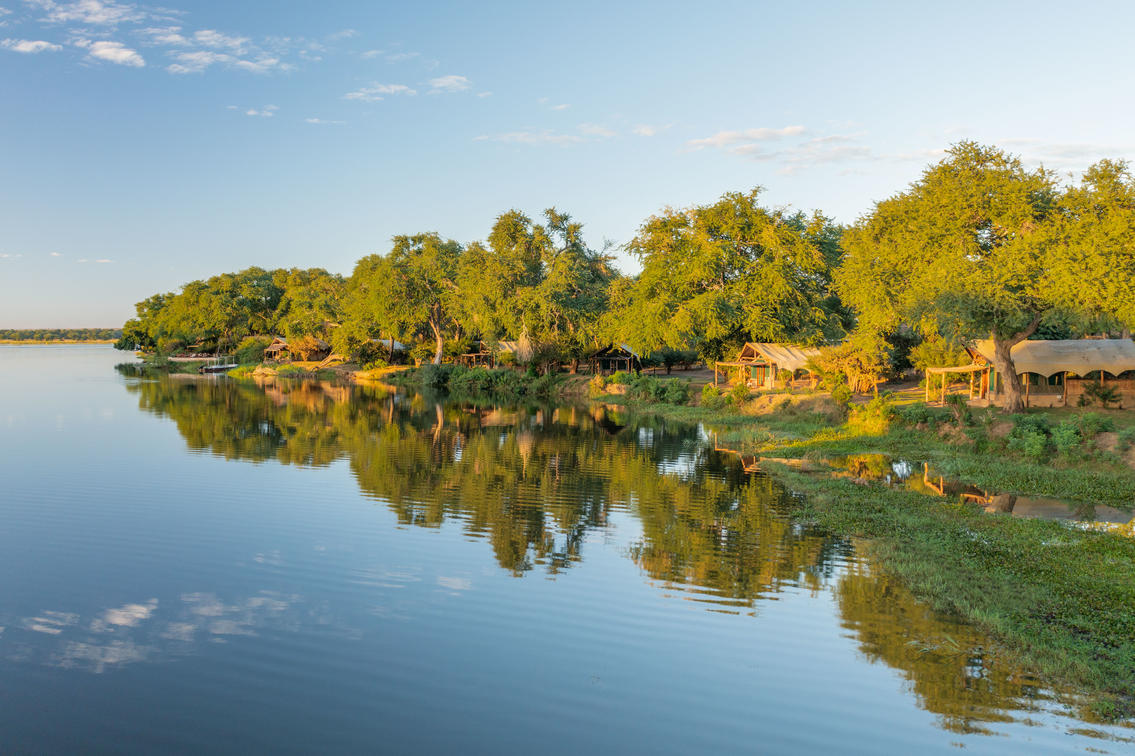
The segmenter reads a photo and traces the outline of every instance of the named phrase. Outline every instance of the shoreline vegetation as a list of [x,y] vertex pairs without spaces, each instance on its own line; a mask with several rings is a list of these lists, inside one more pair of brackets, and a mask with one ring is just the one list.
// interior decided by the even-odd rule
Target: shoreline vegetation
[[[844,535],[867,537],[885,565],[927,602],[979,625],[1039,672],[1091,692],[1101,719],[1135,716],[1135,534],[1006,515],[1032,496],[1070,501],[1090,515],[1093,507],[1129,511],[1135,499],[1135,412],[1109,408],[1123,399],[1100,371],[1082,407],[1023,411],[1034,377],[1019,377],[1011,348],[1027,340],[1128,339],[1135,324],[1135,181],[1124,162],[1102,160],[1070,184],[995,147],[961,141],[913,183],[846,228],[822,215],[761,206],[759,190],[727,193],[708,205],[665,210],[645,219],[625,249],[642,263],[637,276],[621,275],[607,251],[587,248],[580,224],[554,208],[537,221],[514,209],[497,216],[485,240],[463,243],[428,232],[394,237],[389,252],[361,258],[349,278],[319,269],[249,270],[223,274],[139,301],[116,346],[164,355],[224,354],[237,364],[233,378],[280,376],[370,379],[474,402],[548,402],[581,397],[706,427],[720,448],[800,494],[799,517]],[[791,371],[764,366],[757,397],[732,356],[754,341],[809,349],[807,366]],[[1001,409],[970,407],[964,395],[971,350],[979,339],[992,343],[991,362],[1004,392]],[[701,373],[670,374],[674,365],[721,362],[737,370],[721,388]],[[176,373],[196,370],[158,355],[150,363]],[[928,404],[931,370],[942,406]]]
[[77,328],[73,329],[0,329],[0,344],[9,345],[32,344],[86,344],[115,343],[122,338],[123,332],[121,328]]

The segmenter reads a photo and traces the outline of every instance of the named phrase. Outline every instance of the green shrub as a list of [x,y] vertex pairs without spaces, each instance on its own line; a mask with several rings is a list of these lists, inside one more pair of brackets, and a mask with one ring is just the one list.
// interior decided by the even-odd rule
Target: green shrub
[[1049,447],[1051,432],[1051,424],[1047,416],[1039,414],[1022,414],[1014,417],[1014,427],[1008,435],[1008,448],[1038,461],[1044,457]]
[[703,388],[701,394],[701,406],[711,410],[721,410],[729,401],[715,385],[711,384],[706,384]]
[[940,424],[951,419],[953,413],[947,408],[941,408],[931,407],[923,403],[918,403],[895,408],[895,415],[904,425],[916,426],[924,424],[931,428],[935,428]]
[[959,394],[950,394],[946,396],[945,405],[951,413],[959,426],[966,426],[971,424],[972,420],[968,399],[965,395]]
[[748,386],[743,382],[734,385],[729,392],[729,401],[736,406],[740,406],[750,398],[750,392]]
[[1082,440],[1080,429],[1072,422],[1064,421],[1051,430],[1051,442],[1057,453],[1065,456],[1069,456],[1080,447]]
[[307,374],[308,371],[301,367],[291,364],[285,364],[278,367],[276,370],[277,376],[293,376]]
[[606,377],[602,375],[594,375],[588,383],[589,395],[595,397],[603,395],[607,393],[607,386],[608,382]]
[[1085,385],[1084,392],[1078,399],[1078,406],[1083,407],[1090,406],[1093,401],[1098,402],[1100,406],[1106,409],[1110,404],[1119,402],[1120,398],[1118,390],[1114,385],[1105,385],[1097,381]]
[[630,384],[634,377],[634,374],[623,371],[615,371],[608,379],[608,383],[626,385]]
[[864,405],[851,407],[848,419],[848,428],[856,432],[871,435],[881,435],[887,432],[895,416],[894,409],[891,405],[891,395],[887,393],[876,397]]
[[1120,451],[1126,451],[1135,445],[1135,427],[1129,427],[1123,429],[1118,432],[1118,442],[1117,446]]
[[245,379],[250,378],[253,372],[256,368],[256,365],[241,365],[227,372],[228,377],[240,379]]
[[416,375],[421,386],[425,388],[439,391],[446,390],[453,376],[460,368],[450,364],[435,365],[427,362],[418,369]]
[[853,394],[849,386],[844,382],[838,382],[831,387],[830,392],[832,400],[838,405],[846,407],[850,404]]
[[265,336],[250,336],[242,340],[235,350],[234,355],[238,363],[242,365],[249,364],[256,364],[263,361],[266,348],[272,343],[272,339]]
[[543,399],[549,399],[554,397],[556,388],[561,382],[564,377],[559,374],[550,372],[531,381],[528,387],[528,392],[531,396]]
[[374,358],[362,362],[360,367],[364,370],[374,370],[388,367],[389,363],[384,358]]
[[1113,420],[1098,413],[1089,412],[1081,415],[1078,420],[1078,428],[1080,433],[1084,438],[1089,439],[1093,438],[1101,432],[1110,432],[1115,430],[1115,425]]

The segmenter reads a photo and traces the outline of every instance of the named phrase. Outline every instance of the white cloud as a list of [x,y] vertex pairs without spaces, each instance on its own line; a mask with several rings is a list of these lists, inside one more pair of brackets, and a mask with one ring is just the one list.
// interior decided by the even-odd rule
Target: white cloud
[[764,127],[748,129],[741,131],[722,131],[706,138],[690,140],[688,144],[695,149],[701,149],[705,147],[726,148],[735,144],[778,140],[786,137],[799,136],[805,133],[805,127],[794,125],[777,129]]
[[145,62],[141,55],[134,50],[124,46],[121,42],[103,40],[95,41],[80,38],[72,43],[77,46],[88,50],[88,57],[121,65],[125,65],[133,67],[145,67]]
[[166,27],[154,27],[142,29],[141,33],[149,36],[154,44],[169,46],[186,46],[191,44],[189,39],[182,35],[180,26],[170,26]]
[[76,262],[80,264],[84,264],[88,262],[89,261],[85,258],[81,258],[76,261]]
[[106,264],[113,263],[113,260],[104,258],[103,259],[99,259],[95,260],[96,263],[101,264]]
[[204,50],[174,53],[174,59],[179,61],[166,67],[168,72],[178,74],[200,73],[216,63],[256,73],[267,73],[275,69],[283,71],[290,70],[293,66],[282,62],[279,58],[263,55],[255,59],[242,59],[227,53]]
[[485,98],[491,96],[493,93],[490,91],[482,91],[484,92],[480,92],[475,95],[479,98]]
[[632,131],[635,135],[647,137],[655,136],[658,132],[657,128],[653,126],[644,124],[636,126]]
[[41,40],[5,39],[0,42],[0,47],[16,52],[32,54],[48,51],[58,51],[62,49],[61,45]]
[[559,104],[551,107],[552,110],[557,111],[561,111],[566,110],[570,108],[570,104]]
[[61,253],[55,252],[51,252],[50,255],[52,257],[61,257],[62,255]]
[[415,95],[417,91],[403,84],[385,84],[373,83],[373,84],[348,93],[344,95],[344,99],[368,102],[375,102],[383,100],[385,95]]
[[146,18],[146,13],[132,5],[100,0],[80,0],[70,3],[57,3],[52,0],[36,0],[36,4],[45,9],[47,14],[44,20],[50,23],[65,23],[72,22],[104,26],[114,26],[121,23],[141,21]]
[[371,59],[379,56],[385,53],[383,50],[373,49],[371,50],[367,50],[360,54],[360,57],[364,59]]
[[323,125],[341,125],[345,124],[345,121],[337,120],[328,120],[315,117],[310,118],[306,118],[305,122],[310,124]]
[[464,91],[470,88],[471,83],[467,77],[458,75],[448,75],[430,79],[428,83],[431,87],[430,93],[448,93]]
[[260,109],[249,109],[245,111],[245,115],[256,117],[274,117],[275,111],[279,110],[279,107],[275,105],[268,105]]
[[246,37],[236,37],[223,34],[214,30],[202,30],[194,33],[193,38],[195,42],[206,47],[217,49],[227,49],[239,55],[244,54],[247,45],[251,40]]
[[401,62],[419,57],[421,53],[415,52],[399,52],[397,53],[392,53],[386,56],[386,60],[390,62]]
[[356,29],[347,28],[337,32],[328,35],[327,39],[331,41],[335,41],[343,39],[354,38],[358,33]]
[[607,138],[615,136],[616,132],[606,127],[597,124],[587,123],[583,123],[578,126],[579,132],[587,136],[591,136],[603,138]]

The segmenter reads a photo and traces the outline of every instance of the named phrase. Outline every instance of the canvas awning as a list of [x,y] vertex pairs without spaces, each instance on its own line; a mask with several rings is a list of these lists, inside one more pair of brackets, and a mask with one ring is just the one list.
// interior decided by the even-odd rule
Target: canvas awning
[[[1097,370],[1102,370],[1114,375],[1135,369],[1135,342],[1129,339],[1079,339],[1075,340],[1050,340],[1024,341],[1012,346],[1010,353],[1018,373],[1033,373],[1047,377],[1059,373],[1067,372],[1082,376]],[[976,342],[976,352],[993,363],[994,347],[991,339]]]
[[794,371],[805,368],[809,360],[820,355],[819,349],[812,347],[801,347],[775,343],[758,343],[746,343],[747,348],[754,350],[768,362],[777,365],[779,369],[784,369]]

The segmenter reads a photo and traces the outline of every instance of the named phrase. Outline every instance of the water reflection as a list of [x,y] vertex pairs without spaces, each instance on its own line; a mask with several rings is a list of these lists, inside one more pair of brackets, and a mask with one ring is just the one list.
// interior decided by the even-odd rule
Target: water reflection
[[[591,535],[614,532],[616,521],[629,518],[639,529],[622,550],[665,593],[703,603],[714,612],[760,615],[765,601],[791,589],[834,598],[843,624],[864,656],[899,671],[917,700],[949,732],[994,733],[1005,723],[1030,724],[1040,715],[1063,717],[1071,704],[1078,719],[1090,719],[1070,691],[1055,692],[1012,665],[995,644],[975,629],[932,611],[875,567],[863,545],[803,526],[791,520],[792,496],[746,461],[719,449],[700,429],[627,416],[610,407],[503,408],[466,406],[388,392],[380,387],[280,381],[260,386],[223,380],[130,380],[127,385],[143,410],[171,419],[192,449],[230,459],[318,467],[343,459],[365,495],[389,509],[403,527],[419,529],[459,528],[465,539],[486,542],[500,568],[519,578],[535,571],[557,577],[582,562]],[[53,657],[58,664],[100,670],[149,658],[185,653],[193,644],[255,635],[265,625],[308,622],[315,611],[298,595],[267,594],[226,601],[204,591],[170,599],[145,598],[84,619],[61,610],[27,618],[22,629],[63,638]],[[969,489],[953,490],[925,469],[874,455],[845,460],[848,473],[965,499]],[[388,587],[418,577],[380,569],[359,569],[348,578],[354,585]],[[455,595],[476,591],[468,575],[437,577],[437,589]],[[335,625],[344,639],[362,635],[359,621]],[[1019,498],[1008,506],[1015,514],[1024,502]],[[264,562],[280,557],[259,553]]]
[[945,476],[928,463],[916,463],[882,454],[872,453],[827,459],[827,463],[844,475],[859,481],[870,481],[975,505],[990,513],[999,513],[1022,517],[1072,521],[1079,526],[1131,535],[1135,524],[1133,512],[1107,506],[1048,497],[1020,495],[1016,493],[987,490],[966,482]]

